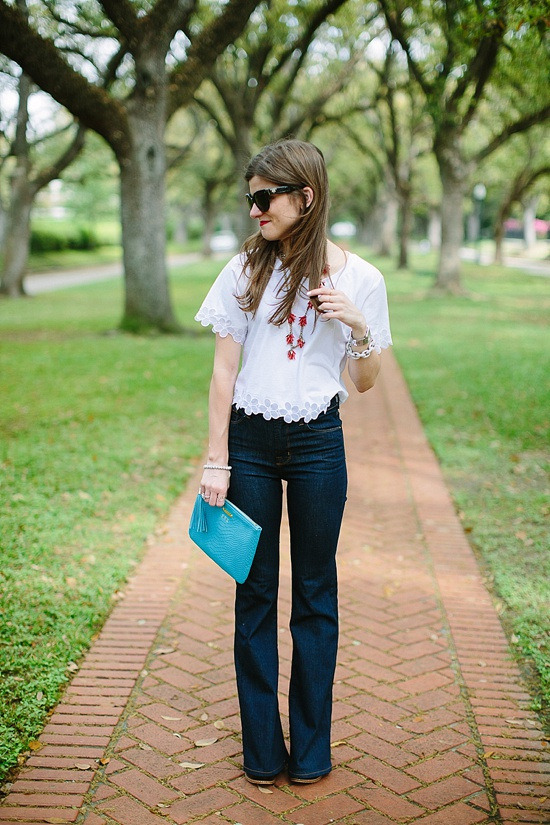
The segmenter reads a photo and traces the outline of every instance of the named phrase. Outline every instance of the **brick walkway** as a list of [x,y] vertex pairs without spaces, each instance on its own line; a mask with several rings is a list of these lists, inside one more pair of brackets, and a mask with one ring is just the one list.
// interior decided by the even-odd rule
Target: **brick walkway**
[[[232,662],[232,582],[186,540],[186,527],[198,481],[194,479],[149,547],[144,560],[44,730],[40,748],[29,759],[0,808],[0,823],[81,823],[85,825],[174,825],[199,822],[203,825],[275,825],[280,822],[307,825],[382,825],[417,822],[427,825],[472,825],[476,823],[550,823],[550,760],[538,720],[529,709],[529,697],[509,653],[506,640],[392,354],[388,354],[377,387],[366,396],[353,395],[343,408],[350,475],[350,494],[340,546],[341,642],[335,689],[333,748],[335,768],[330,776],[312,787],[291,785],[282,775],[274,788],[263,791],[242,779],[238,712]],[[288,568],[283,565],[280,630],[283,696],[287,687],[290,657],[288,623]]]

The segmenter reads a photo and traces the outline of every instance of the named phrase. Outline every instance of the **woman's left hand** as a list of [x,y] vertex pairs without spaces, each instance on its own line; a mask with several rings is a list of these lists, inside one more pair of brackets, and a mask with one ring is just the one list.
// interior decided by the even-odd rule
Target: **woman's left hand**
[[358,308],[352,302],[345,293],[335,289],[324,287],[320,287],[307,292],[308,297],[316,297],[319,302],[317,306],[318,312],[322,315],[324,320],[336,319],[340,321],[351,328],[352,337],[358,340],[365,336],[367,328],[367,324],[364,316]]

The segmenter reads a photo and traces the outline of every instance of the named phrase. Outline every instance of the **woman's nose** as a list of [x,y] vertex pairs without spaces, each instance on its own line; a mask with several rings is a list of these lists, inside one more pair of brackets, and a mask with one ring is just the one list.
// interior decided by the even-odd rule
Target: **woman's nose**
[[254,219],[260,217],[263,213],[258,207],[254,202],[250,210],[250,217]]

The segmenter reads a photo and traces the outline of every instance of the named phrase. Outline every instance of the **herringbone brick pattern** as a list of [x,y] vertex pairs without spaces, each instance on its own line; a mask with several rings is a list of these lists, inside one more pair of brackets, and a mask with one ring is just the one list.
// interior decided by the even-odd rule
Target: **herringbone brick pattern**
[[[31,755],[0,809],[0,823],[81,823],[85,825],[177,825],[181,823],[267,825],[284,822],[305,825],[386,825],[417,822],[423,825],[550,823],[550,765],[547,746],[497,617],[393,357],[387,354],[379,384],[366,396],[352,396],[343,408],[350,473],[350,495],[339,549],[341,632],[332,735],[335,770],[327,778],[312,786],[291,785],[283,774],[273,788],[261,789],[246,782],[242,776],[238,710],[232,660],[232,582],[186,540],[186,528],[196,487],[195,478],[160,533],[153,537],[145,559],[45,729],[40,750]],[[281,705],[285,714],[290,656],[288,621],[289,570],[286,562],[282,571],[280,610]]]

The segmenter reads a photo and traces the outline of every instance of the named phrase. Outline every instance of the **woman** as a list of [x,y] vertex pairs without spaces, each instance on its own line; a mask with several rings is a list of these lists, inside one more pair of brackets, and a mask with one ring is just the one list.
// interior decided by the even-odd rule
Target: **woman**
[[[211,506],[223,506],[226,496],[263,528],[249,578],[236,589],[235,661],[242,727],[245,778],[256,784],[271,784],[286,765],[291,782],[313,783],[331,771],[330,734],[333,683],[338,637],[336,550],[346,497],[347,478],[339,405],[348,395],[341,377],[345,367],[359,393],[372,388],[380,368],[380,350],[391,343],[385,286],[380,272],[354,254],[347,254],[326,238],[329,202],[328,183],[323,155],[313,144],[288,139],[266,147],[250,162],[246,174],[251,218],[258,220],[260,230],[245,242],[242,251],[220,273],[195,318],[204,325],[212,325],[217,338],[209,400],[209,452],[199,490]],[[289,695],[290,749],[285,745],[278,704],[277,598],[279,573],[279,538],[282,508],[282,480],[287,482],[286,492],[291,541],[292,591],[291,629],[293,650]]]

